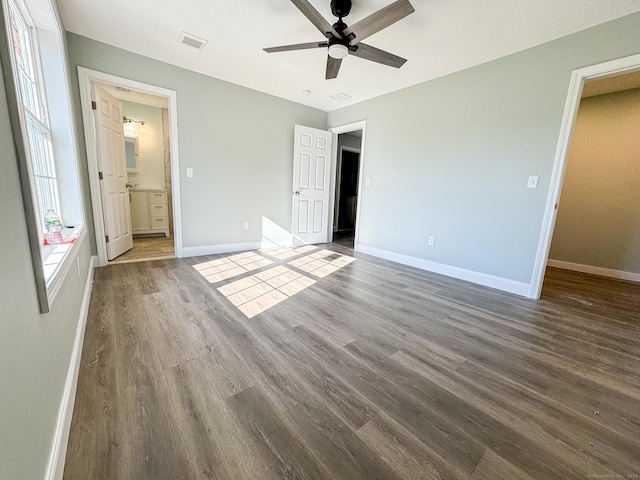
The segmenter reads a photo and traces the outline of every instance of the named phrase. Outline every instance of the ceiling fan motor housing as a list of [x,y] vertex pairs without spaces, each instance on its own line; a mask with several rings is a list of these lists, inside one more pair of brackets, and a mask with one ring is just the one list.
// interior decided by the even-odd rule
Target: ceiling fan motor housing
[[337,77],[343,59],[352,54],[360,58],[392,67],[399,68],[405,63],[406,59],[363,43],[362,40],[397,22],[415,11],[409,0],[396,0],[389,5],[373,13],[349,27],[344,23],[343,18],[349,15],[352,5],[352,0],[330,0],[331,13],[339,19],[333,26],[315,9],[310,0],[290,0],[300,11],[325,37],[327,41],[309,42],[263,49],[269,53],[322,48],[327,48],[328,57],[325,78],[329,80]]
[[331,0],[331,10],[333,15],[339,18],[345,17],[349,15],[352,4],[352,0]]

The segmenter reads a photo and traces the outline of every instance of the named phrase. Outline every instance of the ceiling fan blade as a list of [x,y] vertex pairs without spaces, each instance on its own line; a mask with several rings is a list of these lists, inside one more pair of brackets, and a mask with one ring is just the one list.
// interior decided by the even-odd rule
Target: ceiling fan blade
[[342,37],[338,33],[320,13],[310,4],[308,0],[291,0],[292,2],[303,14],[323,35],[327,36],[327,32],[331,32],[334,37],[338,39]]
[[327,55],[327,57],[326,79],[336,79],[343,59],[335,59]]
[[327,42],[311,42],[307,43],[297,44],[283,46],[273,47],[262,49],[266,52],[271,53],[289,51],[310,49],[317,48],[327,47]]
[[368,37],[391,25],[404,18],[415,11],[409,0],[398,0],[393,3],[372,14],[349,27],[343,33],[345,37],[352,33],[357,37],[350,43],[354,45]]
[[355,56],[385,65],[397,68],[399,68],[408,60],[372,46],[360,43],[357,50],[349,53]]

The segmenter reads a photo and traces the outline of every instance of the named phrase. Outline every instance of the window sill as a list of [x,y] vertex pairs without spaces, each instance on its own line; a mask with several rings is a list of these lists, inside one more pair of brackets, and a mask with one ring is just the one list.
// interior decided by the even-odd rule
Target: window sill
[[74,228],[64,228],[63,233],[64,238],[73,237],[77,239],[72,243],[53,245],[43,245],[41,250],[44,275],[49,303],[53,303],[76,254],[84,240],[86,233],[85,227],[76,227]]

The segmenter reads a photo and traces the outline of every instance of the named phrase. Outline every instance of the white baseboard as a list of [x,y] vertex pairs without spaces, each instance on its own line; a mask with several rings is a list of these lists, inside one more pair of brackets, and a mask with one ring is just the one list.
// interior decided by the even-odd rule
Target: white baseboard
[[252,250],[256,250],[261,248],[261,242],[257,242],[236,243],[230,244],[223,244],[192,247],[183,247],[182,252],[182,257],[189,257],[228,253]]
[[92,256],[90,263],[78,320],[77,328],[69,367],[57,418],[52,448],[46,473],[45,480],[61,480],[63,476],[64,466],[76,392],[81,358],[93,279],[93,272],[98,260],[98,256]]
[[581,264],[549,259],[547,263],[548,266],[563,269],[609,277],[627,280],[636,282],[640,282],[640,273],[636,273],[604,268]]
[[366,254],[435,273],[440,274],[511,293],[527,297],[530,295],[530,285],[526,283],[516,281],[457,267],[443,264],[419,258],[358,244],[354,249],[357,252]]

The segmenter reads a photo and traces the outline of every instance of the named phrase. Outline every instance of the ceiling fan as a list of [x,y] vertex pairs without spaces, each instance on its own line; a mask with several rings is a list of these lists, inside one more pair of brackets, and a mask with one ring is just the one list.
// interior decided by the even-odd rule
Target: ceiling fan
[[398,0],[372,14],[356,23],[350,27],[341,20],[348,15],[352,6],[352,0],[331,0],[331,10],[333,15],[339,18],[335,24],[330,25],[320,13],[306,0],[290,0],[300,10],[327,39],[327,41],[298,44],[267,48],[263,50],[270,53],[328,47],[328,55],[326,71],[326,79],[336,79],[341,65],[342,59],[351,54],[361,58],[397,68],[401,67],[407,60],[390,53],[360,42],[366,38],[395,23],[415,11],[409,0]]

